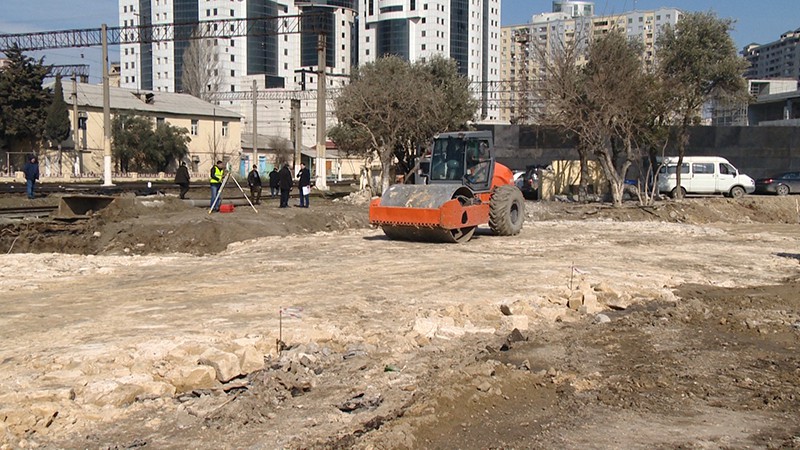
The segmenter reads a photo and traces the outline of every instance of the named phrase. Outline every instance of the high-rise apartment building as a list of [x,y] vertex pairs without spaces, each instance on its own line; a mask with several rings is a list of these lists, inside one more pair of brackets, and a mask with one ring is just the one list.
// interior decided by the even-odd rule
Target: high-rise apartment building
[[[359,44],[358,59],[360,63],[372,61],[385,55],[395,55],[412,62],[436,55],[443,55],[456,60],[460,73],[468,78],[474,86],[485,86],[500,79],[499,69],[500,0],[361,0],[358,21]],[[481,98],[480,121],[494,121],[499,119],[498,110],[491,108],[487,98]],[[489,96],[488,89],[475,89],[476,95]]]
[[563,13],[571,17],[575,17],[584,16],[589,17],[594,16],[594,1],[574,0],[554,0],[552,10],[555,13]]
[[800,28],[781,35],[779,40],[763,45],[753,43],[744,48],[742,54],[748,61],[750,65],[744,76],[748,79],[773,79],[778,78],[800,80]]
[[587,46],[593,38],[614,30],[622,30],[630,38],[640,40],[643,45],[642,57],[646,65],[655,62],[656,41],[660,32],[665,25],[676,25],[682,14],[680,10],[669,8],[645,11],[633,11],[617,14],[598,16],[587,15],[591,1],[553,1],[553,12],[535,15],[528,24],[503,27],[501,31],[501,52],[500,77],[509,87],[501,102],[500,121],[515,123],[532,123],[542,105],[540,97],[536,93],[536,85],[546,75],[542,59],[558,53],[557,49],[566,45],[574,45],[579,48]]
[[[252,19],[309,13],[320,13],[326,15],[330,28],[327,38],[327,70],[332,73],[348,74],[352,63],[352,54],[355,25],[355,0],[289,0],[285,1],[259,0],[119,0],[119,17],[121,26],[180,23],[197,23],[199,27],[212,25],[203,23],[226,19]],[[212,60],[210,66],[215,84],[208,89],[215,92],[234,92],[242,86],[249,86],[252,77],[258,77],[260,87],[290,87],[305,81],[300,74],[317,65],[317,37],[309,34],[289,34],[262,36],[252,35],[202,40],[202,55]],[[121,45],[121,87],[160,91],[183,92],[184,54],[193,42],[179,35],[175,41],[126,44]]]
[[[205,92],[219,94],[251,91],[254,80],[259,90],[274,88],[299,91],[316,90],[316,73],[318,62],[318,36],[311,34],[294,33],[275,35],[255,32],[248,35],[187,41],[185,35],[167,42],[122,44],[120,48],[121,69],[120,80],[121,87],[168,92],[187,92],[183,84],[185,70],[204,73]],[[314,14],[323,16],[327,22],[326,47],[326,73],[329,87],[335,87],[347,81],[356,56],[356,0],[119,0],[119,21],[121,26],[180,23],[196,23],[198,27],[218,26],[214,22],[225,19],[246,19],[273,18],[284,15]],[[289,139],[292,134],[289,96],[277,95],[269,101],[262,100],[258,107],[257,124],[253,123],[252,100],[234,95],[216,103],[243,115],[243,134],[250,134],[255,126],[259,133]],[[307,116],[317,109],[314,98],[302,97],[303,114],[302,139],[308,145],[316,140],[315,120]],[[186,52],[192,46],[203,66],[192,65]],[[267,27],[268,21],[254,27]],[[258,146],[265,146],[268,142],[260,142]]]

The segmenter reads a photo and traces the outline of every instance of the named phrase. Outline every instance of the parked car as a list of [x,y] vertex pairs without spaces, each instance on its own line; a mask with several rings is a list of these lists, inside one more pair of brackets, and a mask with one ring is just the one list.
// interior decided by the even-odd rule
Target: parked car
[[[681,188],[684,194],[722,194],[737,198],[755,191],[755,181],[747,175],[741,173],[724,158],[709,156],[689,156],[683,158],[681,169]],[[670,157],[663,160],[658,176],[658,191],[676,197],[677,184],[676,177],[678,158]]]
[[531,165],[526,167],[524,174],[520,176],[516,183],[522,192],[524,197],[527,199],[539,199],[539,170],[545,167],[540,165]]
[[513,182],[518,188],[522,189],[523,181],[523,176],[525,173],[525,171],[520,170],[517,170],[513,171]]
[[782,196],[792,193],[800,193],[800,172],[786,172],[775,176],[756,180],[755,184],[756,188],[755,192],[764,194],[769,193],[775,194]]

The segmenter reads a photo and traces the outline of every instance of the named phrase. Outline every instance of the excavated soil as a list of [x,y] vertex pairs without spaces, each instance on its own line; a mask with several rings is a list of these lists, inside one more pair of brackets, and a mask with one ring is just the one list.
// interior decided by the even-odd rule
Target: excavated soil
[[[211,214],[166,197],[146,200],[122,199],[90,221],[70,225],[31,220],[0,225],[2,261],[0,310],[0,443],[8,448],[800,448],[800,266],[797,201],[793,198],[693,199],[645,208],[527,202],[528,220],[520,236],[499,238],[483,230],[467,245],[443,245],[388,241],[379,230],[368,229],[366,205],[312,198],[312,208],[279,209],[268,201],[257,213],[240,206],[232,214]],[[225,355],[238,355],[236,374],[219,380]],[[213,374],[205,385],[193,385],[188,373],[201,368]]]

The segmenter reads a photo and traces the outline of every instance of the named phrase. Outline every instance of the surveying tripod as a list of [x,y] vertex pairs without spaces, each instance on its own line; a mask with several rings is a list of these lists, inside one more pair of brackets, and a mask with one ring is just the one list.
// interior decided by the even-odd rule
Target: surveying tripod
[[217,203],[221,197],[228,180],[232,179],[240,191],[244,196],[248,203],[253,209],[257,213],[259,213],[241,186],[236,179],[231,177],[231,173],[229,170],[225,170],[225,175],[216,196],[213,200],[209,209],[208,214],[212,214],[214,207]]

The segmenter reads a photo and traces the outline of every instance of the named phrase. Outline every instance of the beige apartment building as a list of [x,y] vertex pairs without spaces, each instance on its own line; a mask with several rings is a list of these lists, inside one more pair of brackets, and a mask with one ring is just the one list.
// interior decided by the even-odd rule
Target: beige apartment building
[[[186,161],[192,172],[205,176],[215,161],[219,159],[237,164],[241,153],[241,140],[240,115],[186,94],[158,92],[110,87],[110,104],[112,117],[120,113],[141,115],[152,118],[154,123],[165,123],[187,129],[190,137],[189,152]],[[103,147],[104,139],[102,86],[78,83],[77,88],[77,113],[79,121],[75,149],[58,151],[53,149],[47,150],[40,157],[40,166],[44,176],[69,176],[88,177],[101,176],[103,169]],[[65,100],[70,108],[70,120],[75,124],[74,102],[70,86],[67,82],[64,91]],[[114,179],[131,175],[114,173]]]
[[[592,39],[614,30],[623,30],[628,37],[640,40],[643,45],[642,57],[646,64],[653,64],[656,56],[656,41],[661,30],[667,25],[675,26],[682,15],[681,11],[673,8],[663,8],[646,11],[635,11],[599,16],[582,14],[590,9],[567,9],[558,4],[570,2],[554,2],[554,12],[534,15],[528,24],[501,27],[500,78],[510,86],[501,102],[500,121],[516,124],[533,124],[543,105],[541,99],[537,94],[537,86],[545,77],[543,58],[552,58],[562,54],[559,50],[572,45],[579,49],[586,48]],[[585,4],[590,2],[571,2]]]

